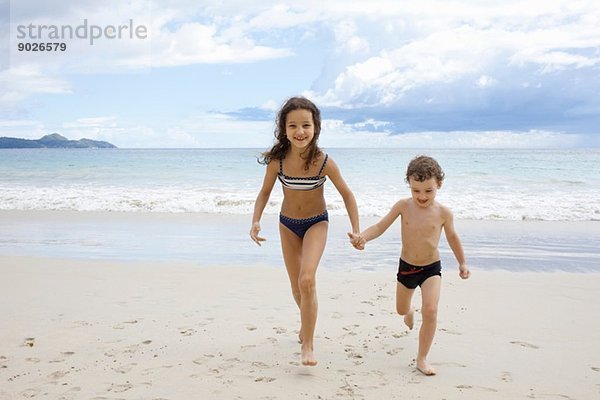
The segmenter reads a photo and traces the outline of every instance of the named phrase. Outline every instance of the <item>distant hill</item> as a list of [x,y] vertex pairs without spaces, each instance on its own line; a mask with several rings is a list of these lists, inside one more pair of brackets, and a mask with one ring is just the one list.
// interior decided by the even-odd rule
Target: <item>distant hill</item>
[[117,148],[116,146],[108,142],[102,141],[97,141],[88,139],[70,140],[62,136],[57,133],[53,133],[36,140],[32,140],[19,138],[4,137],[0,137],[0,149],[15,148]]

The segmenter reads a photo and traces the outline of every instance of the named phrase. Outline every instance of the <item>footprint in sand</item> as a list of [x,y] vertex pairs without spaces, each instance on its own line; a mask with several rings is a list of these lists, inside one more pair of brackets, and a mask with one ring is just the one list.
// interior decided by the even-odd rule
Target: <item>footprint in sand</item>
[[180,332],[183,336],[191,336],[193,335],[198,332],[195,329],[191,328],[179,328]]
[[65,376],[70,372],[68,371],[56,371],[46,376],[52,380],[57,380],[64,377]]
[[444,328],[440,328],[442,329],[438,329],[441,331],[448,334],[455,335],[462,335],[462,333],[454,331],[449,330]]
[[343,327],[342,326],[342,330],[349,332],[345,335],[349,335],[353,336],[357,335],[354,331],[354,329],[360,327],[360,325],[354,324],[354,325]]
[[456,385],[458,386],[454,386],[458,389],[479,389],[488,392],[492,392],[497,393],[498,391],[497,389],[479,386],[465,385]]
[[520,341],[512,341],[509,343],[513,344],[528,348],[535,349],[539,349],[539,346],[534,345],[526,342]]
[[123,324],[127,324],[131,325],[136,324],[140,321],[136,320],[127,320],[129,321],[124,321],[118,324],[113,326],[113,329],[117,329],[120,330],[125,329],[125,325]]
[[[258,362],[255,361],[250,364],[254,367],[261,368],[268,368],[269,366],[269,365],[263,362],[258,361]],[[235,359],[236,362],[239,362],[239,359]]]
[[600,368],[596,367],[591,367],[592,370],[596,372],[600,372]]
[[131,371],[137,364],[138,363],[132,363],[130,364],[122,365],[111,369],[116,372],[121,374],[125,374]]
[[386,352],[388,355],[393,356],[397,354],[398,353],[404,349],[402,348],[394,348],[396,349],[392,349]]
[[112,384],[110,388],[106,391],[111,391],[117,393],[122,393],[127,391],[133,388],[133,385],[130,383],[126,383],[124,384]]
[[254,331],[258,328],[256,326],[249,324],[250,325],[246,325],[245,328],[249,331]]
[[244,345],[240,347],[240,352],[243,352],[248,350],[248,349],[256,347],[256,345]]
[[26,347],[33,347],[35,342],[35,338],[25,338],[24,341],[23,346]]
[[442,362],[440,363],[435,363],[435,365],[437,365],[451,367],[465,368],[467,367],[466,365],[454,362]]
[[23,398],[33,398],[40,394],[41,393],[40,390],[36,389],[26,389],[26,390],[20,393],[20,394],[22,397]]
[[356,365],[359,365],[363,363],[362,359],[363,355],[357,352],[353,349],[349,347],[348,347],[344,350],[346,353],[348,358],[355,360],[352,362]]
[[270,377],[258,377],[253,381],[258,382],[263,382],[268,383],[273,381],[277,379],[276,378]]
[[282,327],[273,327],[273,330],[275,330],[275,333],[278,334],[283,334],[287,332],[287,329]]
[[214,357],[213,355],[204,355],[203,357],[195,359],[192,362],[195,364],[200,365],[204,364],[207,360]]
[[511,373],[507,371],[503,371],[501,374],[501,380],[504,382],[511,383],[513,380],[512,375]]

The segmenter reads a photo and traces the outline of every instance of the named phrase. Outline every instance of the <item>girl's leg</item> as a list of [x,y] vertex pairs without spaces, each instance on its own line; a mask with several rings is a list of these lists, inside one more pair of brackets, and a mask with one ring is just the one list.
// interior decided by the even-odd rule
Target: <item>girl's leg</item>
[[437,314],[440,295],[441,283],[441,276],[432,276],[425,281],[421,286],[422,296],[422,316],[423,320],[419,335],[419,347],[417,359],[417,369],[426,375],[434,375],[436,372],[434,368],[430,366],[426,359],[432,344],[437,326]]
[[317,317],[317,313],[318,305],[316,291],[316,271],[320,260],[325,248],[327,237],[328,224],[325,220],[312,226],[306,233],[303,239],[300,273],[298,282],[301,295],[301,302],[300,306],[302,326],[301,328],[302,342],[302,364],[313,366],[317,363],[313,353],[313,340]]
[[[302,239],[295,234],[282,224],[279,224],[282,252],[284,261],[290,282],[293,296],[296,303],[300,310],[301,300],[301,294],[299,286],[299,280],[301,264],[302,246]],[[299,340],[302,344],[302,328],[300,328]]]
[[280,222],[279,227],[283,258],[290,281],[293,297],[299,308],[300,306],[300,290],[298,284],[298,280],[300,272],[302,249],[302,239],[282,224]]
[[404,321],[408,328],[412,330],[414,325],[414,310],[411,304],[413,295],[415,290],[407,288],[401,283],[397,281],[396,304],[396,310],[400,315],[404,316]]

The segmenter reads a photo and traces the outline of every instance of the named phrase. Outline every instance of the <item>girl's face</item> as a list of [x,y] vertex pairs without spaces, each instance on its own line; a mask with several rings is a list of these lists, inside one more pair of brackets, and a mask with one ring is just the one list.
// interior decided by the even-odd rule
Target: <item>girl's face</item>
[[409,183],[413,200],[417,203],[418,206],[425,208],[431,205],[436,197],[437,191],[441,186],[435,178],[431,178],[422,182],[418,181],[411,177]]
[[303,109],[297,109],[289,112],[286,116],[286,136],[293,146],[301,150],[305,149],[311,142],[314,137],[314,123],[312,114],[309,110]]

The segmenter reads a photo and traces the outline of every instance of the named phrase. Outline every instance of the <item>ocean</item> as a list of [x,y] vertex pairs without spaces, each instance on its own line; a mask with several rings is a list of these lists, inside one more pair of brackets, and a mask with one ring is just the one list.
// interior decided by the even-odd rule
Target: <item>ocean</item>
[[[183,261],[206,265],[243,265],[264,264],[282,267],[277,218],[282,198],[280,184],[276,184],[262,221],[263,233],[269,240],[260,248],[247,237],[254,201],[263,179],[265,167],[256,162],[261,149],[0,149],[0,255],[174,262]],[[324,149],[339,165],[345,179],[357,198],[363,228],[385,214],[397,200],[411,195],[404,180],[406,165],[415,155],[424,154],[436,157],[447,174],[437,199],[451,208],[472,269],[504,269],[514,271],[541,271],[600,272],[600,149],[539,150],[375,149]],[[392,277],[400,250],[398,223],[361,253],[350,248],[345,234],[349,226],[342,200],[331,183],[327,181],[325,193],[331,218],[327,248],[321,263],[324,268],[341,271],[389,269]],[[439,250],[447,269],[455,269],[455,260],[443,238]]]
[[[189,213],[246,214],[252,212],[254,201],[263,179],[264,167],[256,162],[260,149],[21,149],[17,150],[0,150],[0,210],[53,210]],[[325,149],[340,167],[342,174],[357,198],[361,215],[383,216],[398,199],[411,195],[404,180],[407,163],[416,155],[425,154],[435,157],[445,171],[446,179],[437,199],[451,208],[458,219],[490,220],[600,221],[600,149],[538,150],[467,150],[355,149]],[[344,204],[329,181],[325,190],[330,215],[345,215]],[[278,214],[283,192],[276,186],[265,212],[269,214]]]

